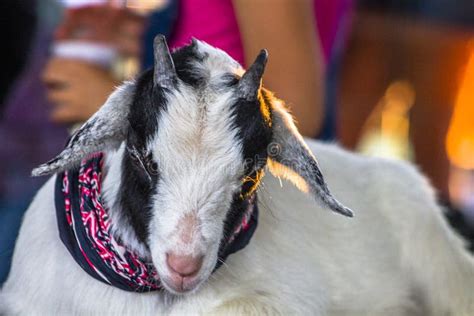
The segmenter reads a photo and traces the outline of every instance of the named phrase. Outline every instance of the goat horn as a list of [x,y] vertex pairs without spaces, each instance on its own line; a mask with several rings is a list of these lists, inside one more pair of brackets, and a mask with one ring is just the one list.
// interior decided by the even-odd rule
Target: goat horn
[[268,57],[268,53],[266,49],[262,49],[258,55],[255,61],[248,69],[244,74],[240,80],[239,85],[239,89],[243,98],[247,100],[256,100],[258,91],[261,85],[261,80],[264,72]]
[[169,89],[174,87],[177,81],[177,77],[173,61],[164,35],[157,35],[154,40],[154,75],[153,79],[154,81],[154,85],[160,87]]

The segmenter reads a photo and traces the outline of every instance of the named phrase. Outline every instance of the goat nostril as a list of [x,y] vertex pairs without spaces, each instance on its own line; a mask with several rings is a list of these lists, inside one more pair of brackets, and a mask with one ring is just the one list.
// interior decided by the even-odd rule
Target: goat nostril
[[182,277],[192,276],[196,274],[202,266],[203,260],[203,255],[195,257],[188,255],[178,255],[171,253],[167,253],[167,264],[170,270],[178,274]]

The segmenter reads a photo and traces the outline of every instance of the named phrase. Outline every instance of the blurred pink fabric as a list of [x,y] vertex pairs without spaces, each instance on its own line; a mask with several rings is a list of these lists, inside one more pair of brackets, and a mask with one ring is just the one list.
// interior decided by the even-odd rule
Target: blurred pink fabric
[[335,47],[340,42],[344,42],[346,39],[352,17],[352,11],[354,7],[354,0],[314,0],[314,13],[323,52],[326,63],[329,62],[331,56],[334,52]]
[[[170,46],[176,48],[184,45],[190,42],[191,38],[195,37],[205,41],[211,45],[222,49],[243,65],[244,65],[244,53],[238,25],[233,6],[232,0],[181,0],[179,4],[179,12],[177,22],[171,37]],[[343,33],[347,26],[347,21],[353,6],[353,0],[314,0],[314,12],[323,52],[326,63],[329,59],[336,41],[340,36],[345,37],[341,33],[341,28]]]
[[213,46],[217,47],[225,51],[241,64],[244,65],[244,54],[239,29],[231,0],[181,0],[179,3],[179,10],[177,22],[170,40],[170,47],[173,48],[179,47],[189,43],[192,37],[202,40]]

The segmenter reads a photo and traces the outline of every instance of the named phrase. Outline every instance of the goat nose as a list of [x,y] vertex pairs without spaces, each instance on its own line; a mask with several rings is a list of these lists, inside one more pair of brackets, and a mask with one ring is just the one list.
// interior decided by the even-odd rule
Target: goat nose
[[167,264],[170,270],[178,274],[182,277],[186,277],[193,276],[198,272],[202,265],[203,261],[203,255],[195,257],[188,255],[177,255],[173,253],[167,253]]

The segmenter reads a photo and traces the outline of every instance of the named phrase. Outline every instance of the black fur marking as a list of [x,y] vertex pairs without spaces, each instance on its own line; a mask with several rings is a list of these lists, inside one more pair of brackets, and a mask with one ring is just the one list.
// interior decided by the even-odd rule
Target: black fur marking
[[273,134],[269,118],[265,117],[264,112],[271,114],[270,99],[265,91],[262,89],[257,100],[251,101],[241,98],[233,105],[235,116],[234,124],[238,131],[238,135],[243,145],[243,156],[246,166],[245,175],[249,176],[253,171],[257,171],[265,166],[268,154],[267,153],[268,146],[271,142]]
[[125,155],[122,163],[123,169],[123,174],[122,181],[124,184],[121,189],[121,205],[124,212],[124,215],[134,229],[138,239],[147,245],[148,231],[148,226],[151,216],[151,194],[155,191],[158,179],[158,176],[152,176],[152,181],[150,182],[144,170],[135,163],[129,155]]
[[[237,224],[242,220],[242,216],[248,206],[248,200],[257,189],[264,171],[268,155],[267,150],[268,146],[271,142],[273,136],[270,118],[265,115],[271,116],[270,97],[263,89],[257,100],[250,101],[240,97],[233,106],[235,115],[234,120],[235,127],[238,131],[238,136],[242,142],[243,152],[243,156],[245,163],[245,173],[242,177],[242,184],[239,192],[235,194],[230,208],[226,216],[224,227],[224,237],[221,243],[221,250],[219,256],[221,256],[222,246]],[[238,78],[229,78],[228,84],[235,86],[238,82]]]
[[195,88],[198,88],[203,85],[206,81],[206,74],[202,73],[203,72],[192,64],[202,62],[205,58],[209,57],[205,55],[199,55],[196,48],[197,44],[193,41],[192,45],[185,46],[173,52],[172,55],[178,77],[182,82]]
[[[149,140],[157,131],[160,113],[166,109],[167,102],[165,96],[165,91],[159,88],[154,88],[153,81],[153,70],[147,70],[137,79],[135,95],[128,118],[130,126],[127,137],[127,147],[136,149],[140,160],[144,162],[150,159],[146,145]],[[151,215],[151,196],[156,187],[158,179],[158,175],[150,175],[137,161],[137,157],[134,157],[127,151],[123,158],[122,167],[122,185],[120,193],[120,201],[125,217],[135,230],[138,239],[142,242],[146,244],[148,236],[148,225]]]
[[137,149],[144,148],[147,142],[155,133],[157,129],[159,115],[166,107],[165,90],[158,88],[154,89],[153,80],[153,73],[151,69],[146,71],[137,79],[134,99],[130,108],[130,112],[128,118],[130,125],[130,129],[128,135],[127,143],[132,143]]
[[222,76],[222,82],[223,86],[228,88],[236,86],[238,84],[240,77],[232,73],[229,73]]

